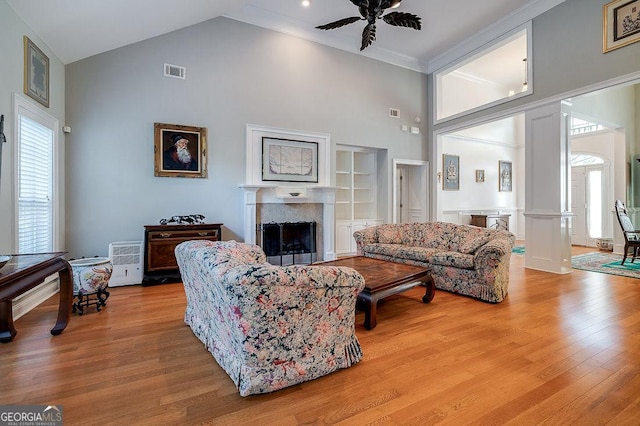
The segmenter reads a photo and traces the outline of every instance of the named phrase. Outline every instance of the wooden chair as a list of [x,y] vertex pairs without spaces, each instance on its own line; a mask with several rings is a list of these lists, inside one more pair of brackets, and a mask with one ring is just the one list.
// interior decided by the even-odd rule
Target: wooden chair
[[623,202],[619,200],[616,200],[615,205],[616,214],[620,225],[622,229],[625,241],[624,256],[621,264],[623,265],[626,259],[630,249],[633,249],[632,258],[632,264],[638,255],[638,250],[640,247],[640,230],[636,230],[627,214],[627,210]]

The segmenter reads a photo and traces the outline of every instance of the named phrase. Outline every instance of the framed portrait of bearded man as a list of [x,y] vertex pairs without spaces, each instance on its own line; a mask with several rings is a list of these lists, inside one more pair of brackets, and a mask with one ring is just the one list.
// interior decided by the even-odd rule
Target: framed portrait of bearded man
[[206,127],[200,127],[160,123],[154,123],[154,140],[155,176],[168,177],[207,178],[206,150],[207,132]]

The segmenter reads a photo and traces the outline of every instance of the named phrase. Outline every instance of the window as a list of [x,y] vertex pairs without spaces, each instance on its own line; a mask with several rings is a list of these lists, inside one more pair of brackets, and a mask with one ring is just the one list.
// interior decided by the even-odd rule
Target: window
[[532,69],[531,24],[530,22],[498,38],[489,46],[472,53],[453,65],[436,72],[434,80],[436,104],[435,113],[435,122],[457,117],[533,93],[532,80]]
[[57,121],[26,101],[16,96],[17,185],[16,189],[17,203],[17,253],[34,253],[54,251],[56,246],[55,229],[56,206],[55,197],[55,148],[57,125]]
[[577,118],[572,116],[571,119],[571,126],[570,133],[572,136],[600,131],[605,129],[605,127],[599,124]]

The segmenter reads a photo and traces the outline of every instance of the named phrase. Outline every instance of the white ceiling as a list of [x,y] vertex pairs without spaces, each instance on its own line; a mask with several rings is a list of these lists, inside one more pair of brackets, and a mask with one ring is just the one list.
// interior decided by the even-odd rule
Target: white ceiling
[[[348,0],[313,0],[310,7],[304,8],[298,0],[141,0],[7,0],[7,2],[60,59],[65,64],[217,17],[224,16],[297,36],[342,49],[358,53],[364,21],[330,31],[316,30],[315,26],[358,14],[357,8]],[[422,18],[422,30],[394,27],[380,21],[377,27],[377,40],[363,52],[364,55],[424,72],[430,62],[485,28],[541,3],[559,3],[564,0],[404,0],[397,10],[416,14]]]

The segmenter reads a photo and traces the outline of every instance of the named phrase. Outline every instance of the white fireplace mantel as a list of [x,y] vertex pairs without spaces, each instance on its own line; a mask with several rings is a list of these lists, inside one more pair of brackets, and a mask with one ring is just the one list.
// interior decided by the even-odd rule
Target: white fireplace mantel
[[336,260],[335,245],[335,196],[337,188],[321,186],[305,186],[304,196],[283,196],[282,186],[263,184],[261,185],[239,185],[243,191],[244,209],[244,242],[256,244],[257,212],[256,208],[257,204],[276,203],[311,203],[323,205],[322,243],[323,251],[322,260]]

